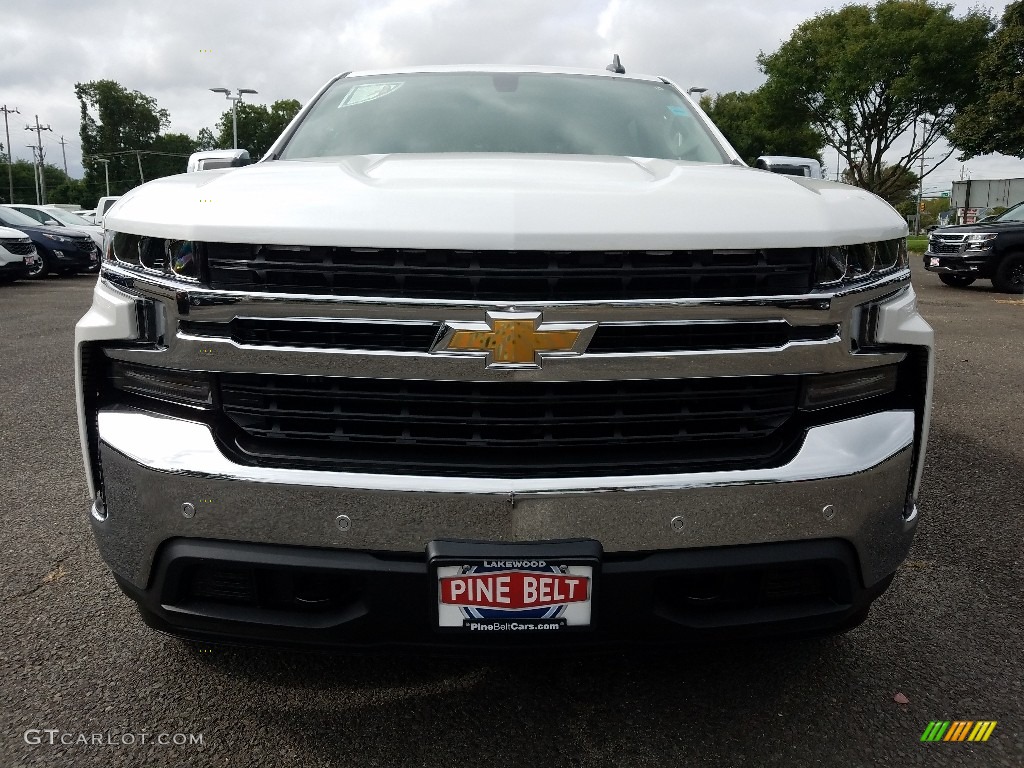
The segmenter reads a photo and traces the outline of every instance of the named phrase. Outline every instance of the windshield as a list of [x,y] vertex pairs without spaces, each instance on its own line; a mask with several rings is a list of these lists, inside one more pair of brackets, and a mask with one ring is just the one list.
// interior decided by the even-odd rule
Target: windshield
[[0,207],[0,224],[11,227],[18,228],[27,226],[30,227],[41,227],[41,223],[24,214],[6,207]]
[[48,209],[44,210],[46,214],[68,226],[82,226],[91,227],[95,226],[85,219],[72,213],[59,209]]
[[1024,222],[1024,203],[1020,203],[1010,208],[997,216],[988,223],[1001,223]]
[[281,160],[385,153],[538,153],[624,156],[721,163],[729,160],[683,98],[671,87],[663,83],[593,76],[520,73],[423,73],[341,79],[332,85],[300,123],[281,153]]

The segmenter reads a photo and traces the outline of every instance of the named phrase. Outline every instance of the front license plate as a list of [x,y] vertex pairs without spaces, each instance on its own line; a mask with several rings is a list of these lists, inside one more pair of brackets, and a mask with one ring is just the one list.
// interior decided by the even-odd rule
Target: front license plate
[[510,558],[506,559],[486,559],[458,564],[436,565],[438,628],[461,629],[469,632],[492,633],[530,633],[555,632],[570,628],[588,628],[591,624],[594,571],[593,565],[562,562],[549,558]]
[[930,258],[929,263],[930,266],[937,267],[939,266],[939,259],[937,258]]
[[595,585],[600,576],[601,544],[593,540],[575,539],[555,541],[508,543],[437,540],[427,544],[427,558],[431,574],[437,631],[486,635],[507,634],[533,635],[549,633],[589,631],[594,624]]
[[540,635],[547,633],[589,631],[593,625],[594,592],[602,555],[600,544],[589,540],[538,542],[519,545],[478,542],[432,542],[426,547],[433,588],[438,631],[491,635],[501,634]]

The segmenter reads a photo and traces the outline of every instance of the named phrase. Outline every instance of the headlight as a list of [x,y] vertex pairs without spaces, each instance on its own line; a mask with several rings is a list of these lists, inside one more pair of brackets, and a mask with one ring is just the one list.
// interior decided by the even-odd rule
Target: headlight
[[820,249],[817,260],[815,284],[819,287],[834,287],[859,281],[869,277],[889,273],[909,266],[905,239],[899,239],[843,246],[836,246]]
[[881,271],[889,270],[899,267],[907,267],[908,261],[906,242],[904,239],[877,242],[875,246],[876,258],[875,269]]
[[200,278],[196,251],[196,244],[190,241],[168,240],[166,246],[169,268],[176,276],[194,279]]
[[64,243],[68,243],[72,242],[70,238],[55,235],[51,235],[47,234],[46,237],[54,241]]
[[139,267],[164,275],[191,280],[197,280],[201,277],[198,244],[190,241],[174,240],[111,232],[106,232],[104,243],[104,258],[108,261]]
[[981,234],[972,234],[967,236],[966,241],[966,246],[967,250],[981,250],[987,248],[990,243],[996,239],[998,233],[983,233]]

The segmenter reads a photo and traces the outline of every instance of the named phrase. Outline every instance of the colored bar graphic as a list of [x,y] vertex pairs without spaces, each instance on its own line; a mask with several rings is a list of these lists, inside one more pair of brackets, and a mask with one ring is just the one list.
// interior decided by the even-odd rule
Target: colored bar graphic
[[950,725],[950,721],[931,721],[922,735],[921,740],[929,742],[940,741],[946,732]]
[[945,741],[962,741],[966,737],[968,729],[972,724],[970,721],[954,721],[944,740]]
[[919,739],[923,742],[960,742],[967,741],[978,742],[987,741],[997,725],[997,721],[930,721]]
[[976,741],[987,741],[996,727],[997,721],[989,721],[984,723],[986,726],[985,730],[980,734]]

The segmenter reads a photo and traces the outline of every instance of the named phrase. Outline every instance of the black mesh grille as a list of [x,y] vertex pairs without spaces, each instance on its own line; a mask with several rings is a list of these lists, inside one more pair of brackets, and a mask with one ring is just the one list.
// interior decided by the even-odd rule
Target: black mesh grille
[[0,245],[9,252],[16,255],[28,255],[34,251],[34,245],[30,242],[5,241],[0,240]]
[[453,382],[378,380],[241,374],[221,375],[221,406],[235,428],[228,438],[249,462],[266,465],[316,467],[369,472],[522,477],[623,474],[771,466],[796,444],[795,419],[801,378],[792,376],[609,382]]
[[266,292],[388,297],[524,301],[545,300],[601,300],[802,294],[811,290],[817,250],[812,248],[722,252],[704,251],[598,251],[590,252],[373,249],[325,247],[295,248],[230,244],[205,245],[210,286],[216,289]]
[[236,318],[228,322],[196,321],[179,321],[183,333],[200,337],[230,339],[239,344],[259,346],[275,346],[309,348],[380,350],[399,351],[428,351],[442,326],[438,323],[426,322],[393,322],[306,320],[270,320],[255,318]]
[[790,342],[805,341],[824,341],[834,337],[840,332],[837,325],[794,326],[778,321],[739,323],[646,323],[634,325],[601,325],[587,349],[590,354],[609,353],[707,350],[758,349],[780,347]]
[[954,254],[960,252],[962,244],[962,238],[955,241],[947,241],[936,239],[932,239],[929,244],[929,249],[932,253],[947,254]]
[[78,249],[83,251],[90,252],[95,248],[95,242],[89,237],[71,237],[69,238]]

